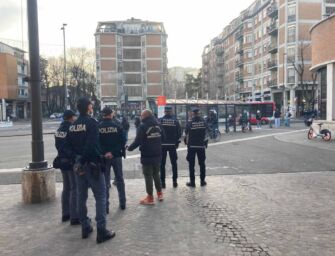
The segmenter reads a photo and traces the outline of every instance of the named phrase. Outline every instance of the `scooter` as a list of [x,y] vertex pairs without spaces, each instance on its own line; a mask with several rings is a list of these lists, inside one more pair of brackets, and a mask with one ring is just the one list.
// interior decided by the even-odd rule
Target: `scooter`
[[[331,134],[330,130],[326,129],[322,129],[321,126],[322,128],[323,123],[319,123],[320,131],[317,135],[312,128],[309,129],[308,134],[308,136],[307,134],[309,140],[313,139],[314,138],[320,137],[325,141],[330,141],[331,139]],[[312,124],[313,122],[313,120],[309,121],[308,123]],[[316,137],[313,135],[316,134]]]

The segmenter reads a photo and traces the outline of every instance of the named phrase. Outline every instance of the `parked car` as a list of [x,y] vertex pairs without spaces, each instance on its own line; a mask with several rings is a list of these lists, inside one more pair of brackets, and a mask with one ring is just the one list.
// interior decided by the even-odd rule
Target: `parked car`
[[57,119],[62,118],[62,115],[64,114],[60,113],[54,113],[50,115],[50,119]]
[[[256,115],[255,114],[251,114],[250,120],[249,121],[252,125],[256,125],[257,123]],[[264,125],[269,123],[270,119],[267,117],[262,117],[261,120],[261,124]]]

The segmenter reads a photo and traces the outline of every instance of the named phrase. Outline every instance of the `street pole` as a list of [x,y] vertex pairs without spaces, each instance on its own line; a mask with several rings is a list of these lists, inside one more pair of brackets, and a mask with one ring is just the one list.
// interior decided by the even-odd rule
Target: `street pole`
[[37,0],[27,0],[28,28],[29,48],[30,72],[31,102],[31,107],[32,117],[31,121],[32,129],[32,161],[29,165],[29,169],[42,169],[47,167],[47,162],[44,158],[44,147],[42,129],[42,119],[41,102],[40,65],[39,42],[38,19]]
[[22,190],[22,196],[23,202],[28,204],[45,202],[48,201],[54,201],[56,194],[56,179],[55,170],[49,166],[47,162],[44,158],[44,148],[42,128],[42,115],[41,92],[40,64],[39,45],[38,16],[38,11],[37,0],[27,0],[28,34],[29,45],[30,75],[29,79],[31,90],[31,103],[32,147],[32,161],[27,167],[23,169],[21,180]]
[[63,45],[64,63],[63,79],[64,91],[64,109],[68,109],[68,100],[67,81],[66,76],[67,78],[67,73],[66,56],[66,43],[65,37],[66,39],[65,32],[65,27],[68,25],[64,23],[61,29],[62,31],[63,29]]

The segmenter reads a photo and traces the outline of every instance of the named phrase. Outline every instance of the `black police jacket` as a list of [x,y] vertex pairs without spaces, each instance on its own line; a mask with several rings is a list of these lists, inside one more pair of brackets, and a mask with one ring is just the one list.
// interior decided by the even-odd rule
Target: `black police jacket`
[[164,131],[164,136],[162,139],[162,146],[164,147],[171,146],[175,146],[180,142],[181,134],[181,129],[179,121],[175,118],[169,115],[165,115],[165,116],[159,119],[159,121],[161,125],[162,130]]
[[78,119],[74,123],[70,125],[67,140],[73,152],[73,154],[81,156],[80,162],[83,164],[87,162],[99,162],[102,154],[99,143],[99,135],[98,122],[93,118],[87,115],[80,115]]
[[161,142],[163,133],[157,120],[153,116],[148,118],[144,119],[137,130],[137,134],[135,139],[133,143],[128,147],[128,150],[131,151],[139,147],[141,154],[141,163],[144,165],[156,164],[160,164],[162,147]]
[[187,139],[187,142],[188,148],[205,148],[208,142],[208,126],[205,120],[201,117],[194,117],[192,120],[187,123],[185,131]]
[[58,157],[63,158],[72,159],[74,156],[72,151],[68,144],[66,143],[66,139],[71,123],[68,121],[63,121],[58,129],[55,133],[54,135],[55,139],[55,146],[58,152]]
[[99,125],[99,132],[100,144],[103,155],[104,154],[108,152],[111,152],[114,157],[120,157],[122,156],[122,152],[124,149],[126,142],[125,134],[121,126],[113,120],[111,119],[104,119]]

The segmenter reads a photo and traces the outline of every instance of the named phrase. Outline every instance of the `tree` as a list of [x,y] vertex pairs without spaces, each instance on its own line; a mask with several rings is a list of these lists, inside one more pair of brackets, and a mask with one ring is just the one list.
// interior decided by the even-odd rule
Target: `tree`
[[202,97],[201,88],[201,72],[199,72],[196,78],[195,76],[194,78],[193,74],[186,74],[185,77],[185,90],[187,93],[189,98],[198,96],[198,98],[200,98]]
[[290,61],[295,71],[298,76],[298,85],[301,91],[303,100],[305,100],[307,104],[307,106],[311,106],[315,101],[315,96],[317,85],[316,81],[317,79],[317,73],[310,72],[311,77],[311,81],[307,81],[303,78],[305,78],[306,64],[305,62],[308,51],[310,51],[310,43],[306,43],[305,40],[303,40],[299,42],[297,60],[294,58],[290,59]]

